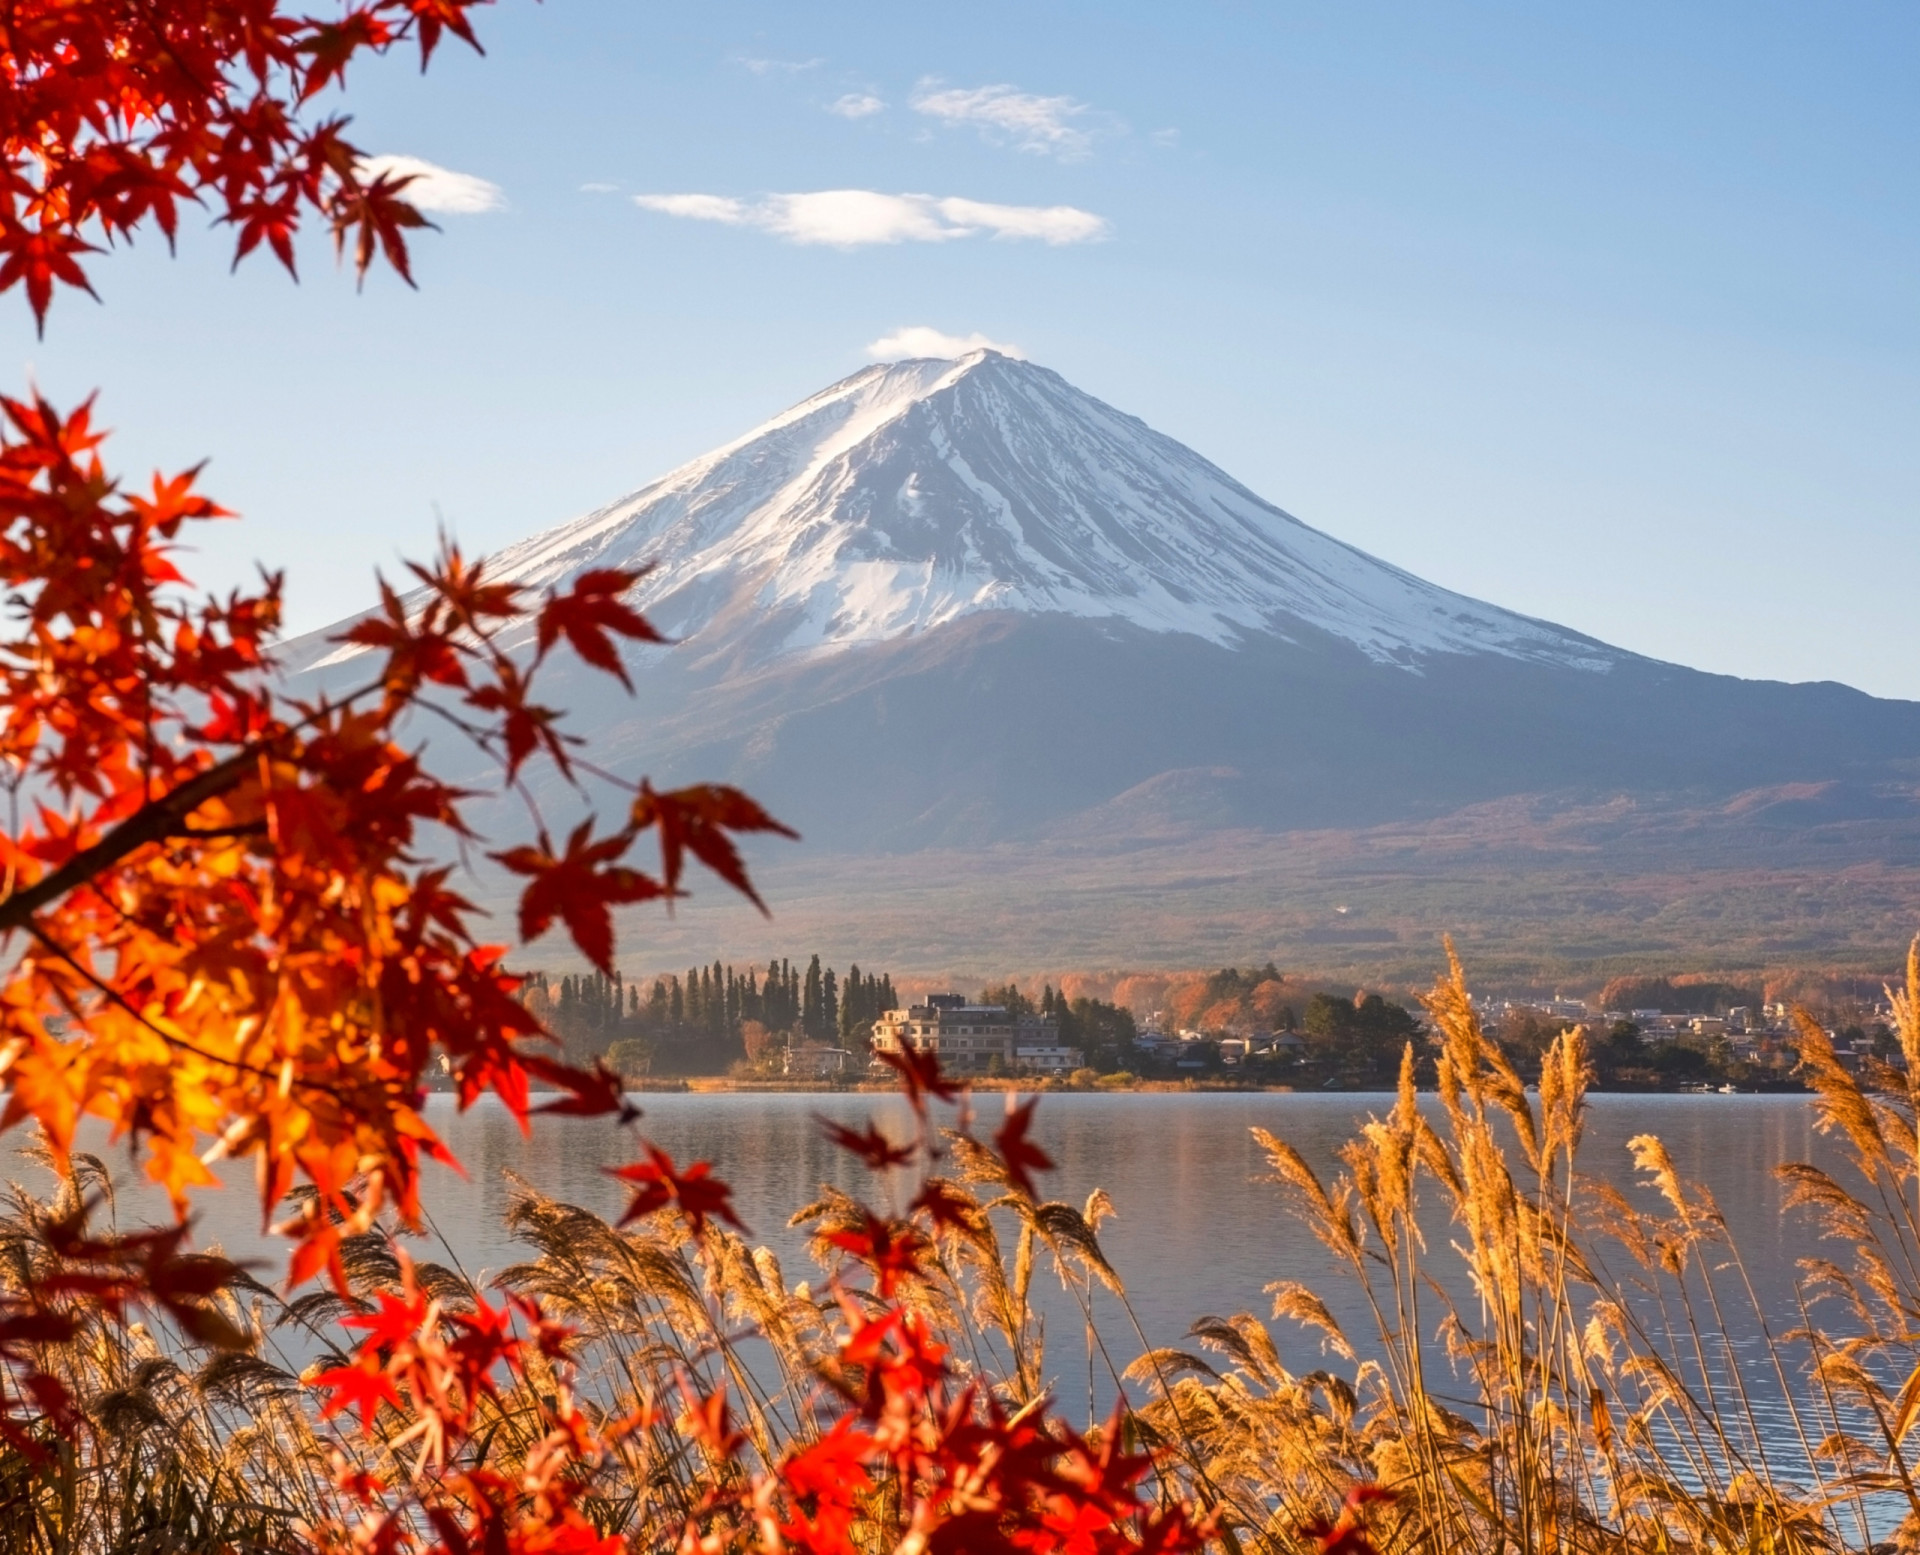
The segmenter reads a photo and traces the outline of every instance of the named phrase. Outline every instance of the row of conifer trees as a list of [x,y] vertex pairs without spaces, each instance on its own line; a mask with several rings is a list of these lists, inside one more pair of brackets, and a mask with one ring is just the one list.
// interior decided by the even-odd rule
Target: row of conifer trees
[[739,1051],[743,1028],[752,1023],[795,1044],[816,1043],[864,1048],[873,1020],[899,1003],[890,975],[865,973],[854,963],[842,977],[814,954],[803,968],[787,958],[774,958],[764,967],[739,969],[720,962],[653,979],[650,985],[596,972],[561,977],[555,983],[536,971],[528,976],[529,999],[572,1052],[603,1050],[616,1041],[632,1038],[713,1046],[717,1053]]

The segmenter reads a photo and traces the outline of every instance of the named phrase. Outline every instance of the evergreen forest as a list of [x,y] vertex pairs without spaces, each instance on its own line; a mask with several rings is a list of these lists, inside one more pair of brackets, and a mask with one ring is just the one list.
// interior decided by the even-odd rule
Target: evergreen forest
[[603,1056],[622,1073],[635,1077],[722,1074],[743,1060],[760,1061],[774,1049],[810,1046],[841,1047],[863,1056],[874,1020],[899,1002],[890,974],[866,974],[856,962],[842,976],[813,953],[803,965],[783,956],[745,969],[716,962],[644,981],[596,971],[551,979],[537,971],[526,978],[526,1002],[562,1040],[569,1061],[580,1062]]

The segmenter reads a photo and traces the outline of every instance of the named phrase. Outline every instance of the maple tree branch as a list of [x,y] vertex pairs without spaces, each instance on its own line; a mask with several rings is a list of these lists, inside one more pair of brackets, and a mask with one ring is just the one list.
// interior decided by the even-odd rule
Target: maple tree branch
[[[252,741],[230,756],[155,801],[151,801],[101,839],[34,884],[0,897],[0,935],[22,928],[38,933],[31,916],[40,908],[89,882],[147,843],[179,838],[248,834],[249,828],[196,832],[186,827],[186,820],[196,808],[239,783],[260,755],[273,744],[315,724],[329,709],[325,706],[311,710],[295,724],[284,726],[263,739]],[[344,694],[334,706],[344,708],[384,686],[384,680],[376,680]]]
[[145,806],[89,848],[83,849],[47,876],[0,901],[0,934],[23,928],[40,936],[32,914],[95,878],[139,848],[177,833],[193,810],[240,782],[258,758],[264,745],[252,744],[177,787],[164,797]]
[[581,757],[575,756],[569,758],[578,768],[586,773],[636,796],[642,792],[641,784],[624,778]]
[[499,759],[495,746],[497,731],[490,727],[470,722],[450,709],[423,696],[410,703],[410,710],[425,711],[441,718],[467,737],[486,755]]

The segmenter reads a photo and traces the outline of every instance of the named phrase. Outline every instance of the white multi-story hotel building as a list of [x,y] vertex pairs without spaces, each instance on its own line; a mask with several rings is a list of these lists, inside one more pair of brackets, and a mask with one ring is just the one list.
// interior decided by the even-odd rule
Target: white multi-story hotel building
[[872,1044],[876,1053],[910,1050],[936,1053],[944,1070],[957,1073],[984,1072],[997,1060],[1002,1070],[1011,1071],[1020,1060],[1016,1050],[1046,1050],[1050,1057],[1067,1051],[1058,1047],[1057,1026],[1051,1018],[1014,1018],[1004,1006],[971,1004],[962,994],[931,995],[924,1003],[886,1012],[872,1027]]

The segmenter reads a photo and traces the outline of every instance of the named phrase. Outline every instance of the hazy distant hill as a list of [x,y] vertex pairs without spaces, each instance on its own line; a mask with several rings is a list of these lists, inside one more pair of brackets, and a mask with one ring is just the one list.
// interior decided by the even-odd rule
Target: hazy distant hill
[[[1379,836],[1398,834],[1450,883],[1442,893],[1402,868],[1401,904],[1519,952],[1522,941],[1606,954],[1605,907],[1555,893],[1510,924],[1493,905],[1518,877],[1551,879],[1575,861],[1609,876],[1705,875],[1692,897],[1759,892],[1789,905],[1773,939],[1827,948],[1879,946],[1920,902],[1920,704],[1877,700],[1840,685],[1752,682],[1665,665],[1429,584],[1298,522],[1184,447],[1033,365],[984,352],[865,370],[616,503],[500,552],[495,566],[530,583],[555,583],[586,567],[657,561],[638,600],[680,646],[636,654],[640,700],[584,678],[559,692],[621,765],[671,782],[703,775],[740,782],[802,830],[808,844],[768,879],[790,916],[823,908],[835,934],[894,936],[941,877],[948,893],[911,952],[926,965],[959,966],[1029,945],[1031,963],[1060,964],[1069,946],[1105,961],[1321,955],[1327,946],[1429,944],[1434,922],[1365,928],[1317,903],[1318,893],[1377,885]],[[1179,859],[1255,861],[1297,898],[1207,912],[1178,887]],[[1876,917],[1792,893],[1840,868],[1871,868],[1891,910]],[[709,952],[752,930],[729,912],[691,912],[664,937]],[[1003,928],[1014,899],[1053,903],[1006,945]],[[1148,927],[1169,920],[1133,886],[1188,907],[1171,935]],[[1589,820],[1544,834],[1529,816],[1541,806]],[[1456,811],[1471,849],[1440,846]],[[1279,862],[1312,856],[1314,884]],[[999,861],[986,882],[967,866]]]

